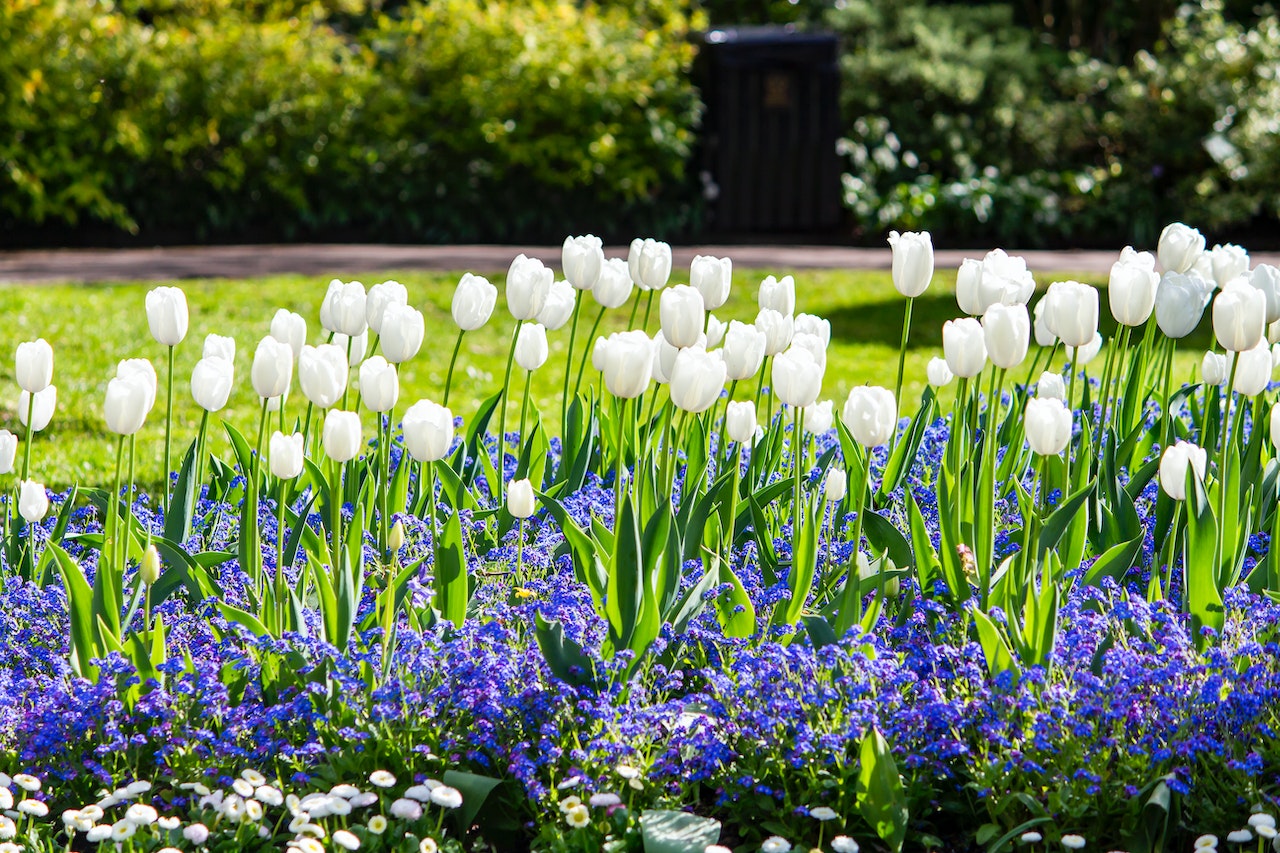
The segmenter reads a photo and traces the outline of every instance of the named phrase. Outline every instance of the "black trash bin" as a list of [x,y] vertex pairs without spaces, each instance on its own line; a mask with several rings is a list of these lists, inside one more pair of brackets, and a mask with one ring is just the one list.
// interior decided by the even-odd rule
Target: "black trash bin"
[[841,221],[840,166],[835,147],[839,134],[839,79],[837,38],[833,34],[798,32],[784,26],[710,30],[702,35],[696,75],[706,108],[700,142],[699,168],[709,207],[709,229],[722,233],[821,232],[834,230]]

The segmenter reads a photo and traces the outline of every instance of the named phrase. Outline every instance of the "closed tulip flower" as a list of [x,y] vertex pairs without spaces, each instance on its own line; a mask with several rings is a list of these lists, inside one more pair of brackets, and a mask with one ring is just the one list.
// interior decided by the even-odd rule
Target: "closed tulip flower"
[[818,362],[821,368],[825,371],[827,360],[826,344],[817,336],[809,333],[796,333],[792,338],[791,346],[796,347],[802,347],[809,350]]
[[31,393],[39,393],[49,386],[52,380],[53,364],[53,352],[51,346],[44,338],[33,341],[20,343],[16,349],[15,366],[16,377],[20,387],[25,391]]
[[359,377],[361,400],[370,411],[377,413],[387,412],[394,408],[398,400],[399,388],[397,369],[382,356],[374,356],[363,363],[360,368]]
[[1109,308],[1117,323],[1132,327],[1141,325],[1148,320],[1154,308],[1160,277],[1155,271],[1155,258],[1150,252],[1137,252],[1131,247],[1125,247],[1119,259],[1111,268],[1108,289]]
[[1040,376],[1037,382],[1036,393],[1037,398],[1044,399],[1057,399],[1065,402],[1067,397],[1067,389],[1061,374],[1045,371]]
[[362,444],[362,429],[359,416],[354,412],[331,409],[327,412],[323,427],[322,437],[324,452],[332,460],[341,463],[349,461],[358,455]]
[[723,341],[725,333],[727,329],[727,324],[720,320],[713,314],[708,314],[705,335],[707,348],[713,348],[719,346]]
[[1075,359],[1077,366],[1083,366],[1088,364],[1100,353],[1103,343],[1103,339],[1100,333],[1095,333],[1093,338],[1087,345],[1077,348],[1069,346],[1065,347],[1065,351],[1068,359]]
[[547,330],[556,331],[566,325],[572,315],[576,301],[577,292],[568,281],[554,281],[543,307],[537,318],[537,322]]
[[723,359],[698,347],[690,347],[680,350],[670,374],[670,392],[672,403],[680,410],[696,414],[706,411],[715,403],[724,387],[726,375]]
[[289,344],[280,341],[269,335],[261,340],[256,349],[251,371],[251,381],[257,396],[266,399],[279,397],[287,393],[291,383],[293,366],[293,352]]
[[723,344],[723,352],[728,378],[735,381],[745,380],[757,374],[765,356],[767,341],[765,333],[753,325],[734,320],[728,324]]
[[366,321],[369,328],[377,335],[381,335],[385,314],[388,308],[393,305],[407,306],[408,300],[408,294],[405,286],[393,280],[389,280],[374,285],[370,287],[365,300]]
[[49,509],[49,501],[44,485],[32,480],[26,480],[21,483],[18,503],[20,516],[30,524],[36,524],[43,520]]
[[146,393],[145,403],[148,411],[153,407],[157,396],[158,382],[157,375],[154,367],[148,359],[124,359],[118,363],[116,374],[118,378],[126,378],[135,377],[139,379]]
[[988,308],[981,320],[984,333],[984,341],[990,361],[999,368],[1010,369],[1021,364],[1027,353],[1031,329],[1030,317],[1025,304],[1006,305],[996,304]]
[[211,333],[205,337],[202,352],[202,358],[218,357],[232,363],[234,362],[236,347],[235,338],[228,336],[224,336]]
[[[1273,449],[1280,454],[1280,405],[1272,406],[1270,413],[1270,437]],[[12,465],[12,458],[10,455],[10,469]]]
[[1098,294],[1095,288],[1076,281],[1064,281],[1051,284],[1046,294],[1046,322],[1055,335],[1068,347],[1083,347],[1091,341],[1098,330],[1099,305]]
[[941,388],[949,384],[955,376],[944,358],[932,357],[928,363],[926,369],[926,375],[929,385],[935,388]]
[[506,296],[508,309],[515,320],[534,321],[544,306],[554,278],[553,272],[539,260],[520,254],[513,261],[509,268],[506,281]]
[[817,362],[808,350],[801,348],[790,348],[776,356],[773,361],[772,372],[772,390],[782,402],[794,408],[802,408],[812,405],[820,394],[823,378],[823,373]]
[[802,313],[794,316],[794,334],[811,334],[819,338],[825,347],[830,345],[831,331],[830,322],[826,319],[812,314]]
[[1266,389],[1271,379],[1273,364],[1270,346],[1263,340],[1255,348],[1238,353],[1235,380],[1233,388],[1237,393],[1250,397],[1260,394]]
[[1202,381],[1207,385],[1214,386],[1224,385],[1228,377],[1228,358],[1212,351],[1207,351],[1202,359],[1201,370]]
[[766,308],[759,311],[754,324],[756,329],[764,333],[765,337],[765,356],[775,356],[788,348],[794,336],[794,319],[792,315],[781,313],[773,309]]
[[[1266,321],[1269,327],[1280,320],[1280,268],[1266,264],[1260,264],[1249,273],[1248,280],[1251,286],[1263,293],[1266,301],[1267,310]],[[1268,333],[1269,339],[1271,332],[1270,327]]]
[[1211,275],[1219,288],[1223,287],[1230,281],[1238,277],[1248,275],[1250,267],[1250,259],[1246,249],[1233,243],[1224,245],[1216,245],[1207,253],[1210,264]]
[[634,285],[627,268],[626,262],[616,257],[605,261],[592,293],[593,298],[604,308],[616,308],[626,303],[631,295]]
[[671,373],[680,350],[668,343],[660,330],[652,337],[652,344],[654,356],[652,367],[652,376],[655,381],[664,385],[670,382]]
[[390,362],[398,365],[412,359],[419,351],[423,342],[425,333],[425,321],[422,313],[413,307],[406,305],[390,305],[385,311],[381,328],[381,343],[384,356]]
[[834,403],[831,399],[816,403],[804,409],[804,430],[814,435],[824,435],[832,429],[834,424]]
[[784,276],[780,281],[770,274],[761,282],[758,295],[758,305],[761,310],[768,309],[776,311],[782,315],[790,317],[794,315],[796,299],[794,278],[790,275]]
[[1213,325],[1216,338],[1223,348],[1232,352],[1240,352],[1253,348],[1264,338],[1266,309],[1265,295],[1261,291],[1240,282],[1234,282],[1218,293],[1213,304]]
[[104,410],[107,426],[110,431],[118,435],[134,435],[140,430],[150,410],[149,397],[151,392],[147,385],[145,377],[137,373],[116,377],[108,382]]
[[565,278],[572,288],[581,291],[591,290],[597,282],[604,264],[604,257],[601,240],[593,235],[566,237],[562,249],[562,268]]
[[652,342],[643,331],[634,330],[610,335],[606,342],[602,357],[603,367],[602,372],[606,387],[613,396],[623,399],[634,399],[644,393],[651,379],[654,354]]
[[305,319],[298,314],[282,308],[277,310],[270,323],[270,336],[289,346],[294,362],[299,358],[307,337],[307,324]]
[[945,359],[953,374],[961,378],[971,378],[981,374],[987,359],[984,333],[979,320],[969,317],[945,321],[943,328],[943,346]]
[[338,282],[336,287],[331,283],[321,311],[322,324],[327,330],[353,337],[363,334],[368,327],[367,316],[367,295],[363,284],[357,280],[345,283]]
[[[14,469],[18,440],[15,434],[7,430],[0,430],[0,475],[12,473]],[[1276,411],[1280,411],[1279,406]]]
[[[739,443],[750,443],[754,437],[757,424],[756,408],[753,400],[728,402],[725,419],[726,429],[730,440]],[[1276,407],[1276,411],[1280,411],[1280,407]]]
[[667,243],[650,239],[635,239],[631,244],[627,263],[630,276],[635,284],[645,290],[660,290],[665,287],[669,279],[672,265],[671,248]]
[[1213,285],[1197,274],[1187,275],[1167,272],[1163,275],[1157,291],[1155,314],[1158,326],[1166,336],[1176,339],[1187,336],[1197,327],[1213,293]]
[[1159,480],[1162,490],[1170,497],[1178,501],[1186,500],[1186,482],[1188,469],[1193,469],[1200,480],[1204,478],[1207,460],[1206,450],[1187,441],[1179,441],[1174,445],[1165,449],[1159,465]]
[[526,479],[515,480],[508,482],[507,501],[507,511],[514,518],[523,520],[533,516],[536,509],[533,487],[530,480]]
[[216,413],[226,406],[234,381],[234,368],[231,362],[220,356],[203,357],[196,365],[191,376],[191,391],[194,401],[207,412]]
[[146,294],[146,313],[151,334],[158,343],[167,346],[177,346],[185,337],[188,330],[188,309],[185,294],[179,287],[157,287]]
[[474,331],[483,327],[489,320],[495,307],[498,293],[496,286],[492,285],[485,278],[468,273],[464,273],[455,289],[451,305],[451,314],[456,325],[463,331]]
[[454,441],[454,416],[448,408],[427,400],[422,400],[412,405],[406,412],[402,423],[406,450],[412,458],[420,462],[433,462],[445,459]]
[[847,493],[847,474],[842,468],[833,467],[828,470],[824,479],[823,490],[824,497],[827,502],[834,503],[843,500]]
[[[56,386],[50,385],[43,390],[33,395],[24,390],[20,394],[18,409],[19,419],[23,426],[27,426],[30,432],[39,432],[45,429],[48,425],[56,408],[57,392]],[[30,409],[30,424],[28,424],[28,413]]]
[[718,258],[711,256],[698,255],[693,259],[690,269],[690,284],[699,291],[703,298],[704,304],[707,310],[714,310],[720,307],[726,302],[731,290],[732,262],[730,258]]
[[1199,231],[1181,223],[1172,223],[1164,228],[1158,241],[1157,256],[1163,268],[1168,272],[1184,273],[1190,270],[1196,263],[1205,249],[1205,239]]
[[335,278],[330,281],[327,287],[325,297],[321,300],[320,313],[321,328],[331,332],[335,330],[336,322],[334,318],[334,293],[342,288],[344,282]]
[[1025,434],[1027,442],[1034,453],[1041,456],[1053,456],[1062,453],[1071,441],[1073,419],[1071,411],[1062,400],[1051,397],[1038,397],[1028,400],[1025,412]]
[[545,328],[539,323],[526,323],[520,327],[516,341],[514,358],[517,364],[526,371],[531,371],[540,368],[547,360],[549,351]]
[[702,296],[698,290],[688,285],[678,285],[663,292],[660,299],[660,318],[664,337],[669,343],[678,348],[693,346],[703,332],[705,309]]
[[1047,300],[1041,297],[1033,310],[1033,333],[1037,345],[1044,348],[1053,347],[1058,341],[1057,337],[1049,326],[1046,317]]
[[605,363],[605,354],[607,347],[607,339],[598,335],[593,345],[591,352],[591,361],[593,369],[599,372],[603,371]]
[[863,446],[869,448],[887,444],[892,437],[897,425],[897,408],[893,393],[885,388],[873,386],[863,386],[852,389],[843,408],[843,420],[856,441]]
[[909,298],[918,297],[924,293],[931,281],[934,269],[934,254],[930,232],[910,232],[902,233],[891,231],[888,239],[892,252],[892,274],[893,284],[900,294]]
[[274,431],[269,442],[269,461],[271,473],[282,480],[290,480],[299,477],[304,467],[304,436],[300,433],[286,435],[279,431]]
[[318,347],[306,346],[303,350],[298,367],[298,377],[302,392],[309,402],[321,408],[331,408],[341,399],[347,386],[349,369],[346,352],[338,346],[331,344],[324,344]]
[[958,305],[961,311],[968,315],[977,316],[982,314],[992,301],[998,301],[998,299],[990,299],[987,294],[982,291],[982,262],[974,259],[963,259],[957,272],[956,291]]
[[355,336],[349,336],[342,333],[335,333],[332,340],[332,344],[340,349],[345,355],[349,367],[355,367],[363,361],[368,344],[367,331]]

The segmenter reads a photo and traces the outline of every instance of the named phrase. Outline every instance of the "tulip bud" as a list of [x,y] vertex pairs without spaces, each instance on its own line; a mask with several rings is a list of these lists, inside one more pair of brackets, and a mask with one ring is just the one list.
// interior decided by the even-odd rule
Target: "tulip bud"
[[604,257],[601,240],[593,235],[566,237],[562,249],[562,268],[565,278],[574,289],[582,291],[592,290],[598,279],[604,264]]
[[517,364],[526,371],[533,371],[542,366],[547,360],[549,351],[545,328],[540,323],[524,323],[517,334],[514,357]]
[[119,435],[133,435],[141,428],[151,407],[150,396],[153,392],[149,389],[145,375],[138,372],[129,372],[110,380],[107,387],[104,409],[107,426],[110,431]]
[[508,483],[507,500],[507,510],[512,517],[518,519],[526,519],[534,515],[536,509],[533,488],[528,478],[519,480],[513,480]]
[[1067,397],[1067,389],[1061,374],[1045,371],[1040,376],[1037,382],[1036,397],[1040,399],[1056,399],[1065,402]]
[[1074,281],[1064,281],[1051,284],[1045,296],[1046,310],[1045,319],[1050,329],[1067,347],[1083,347],[1091,341],[1098,330],[1098,294],[1096,288]]
[[606,387],[613,396],[623,399],[634,399],[644,393],[651,379],[654,350],[652,342],[643,331],[634,330],[610,335],[604,347],[602,357],[602,372]]
[[710,353],[700,347],[689,347],[679,351],[670,375],[670,392],[672,403],[680,410],[696,414],[706,411],[717,401],[725,385],[726,371],[723,359],[716,354]]
[[286,435],[279,431],[274,431],[269,442],[269,461],[271,473],[281,480],[290,480],[300,476],[304,467],[304,436],[300,433]]
[[974,316],[982,314],[988,306],[985,296],[981,291],[982,267],[981,261],[970,259],[963,259],[960,267],[957,272],[956,291],[958,306],[963,313]]
[[1225,356],[1207,350],[1201,364],[1201,374],[1204,383],[1209,386],[1222,386],[1228,379],[1228,361]]
[[645,290],[660,290],[665,287],[669,279],[672,263],[671,247],[666,243],[650,239],[637,239],[632,242],[627,262],[630,276],[634,283]]
[[425,321],[421,312],[409,305],[390,305],[384,313],[381,328],[381,343],[384,356],[389,362],[399,365],[413,358],[418,352],[423,342],[425,333]]
[[660,318],[664,338],[672,345],[681,349],[694,345],[703,331],[705,310],[702,297],[698,290],[688,285],[678,285],[660,294]]
[[434,462],[446,458],[454,440],[454,416],[448,408],[427,400],[421,400],[412,405],[405,413],[402,423],[406,450],[413,459],[422,462]]
[[1119,259],[1111,268],[1108,289],[1108,295],[1110,310],[1117,323],[1132,327],[1141,325],[1148,320],[1154,308],[1160,277],[1155,271],[1155,258],[1150,252],[1137,252],[1131,247],[1125,247]]
[[669,383],[675,360],[680,350],[668,343],[660,330],[654,334],[651,343],[653,354],[653,358],[651,375],[655,382],[665,385]]
[[393,280],[389,280],[370,286],[365,302],[365,314],[367,326],[377,335],[382,335],[384,317],[388,308],[394,305],[403,306],[407,305],[408,295],[405,286]]
[[1089,364],[1099,353],[1103,344],[1103,339],[1100,333],[1095,333],[1093,339],[1085,346],[1078,348],[1078,355],[1077,348],[1069,346],[1065,347],[1066,356],[1070,360],[1074,358],[1077,366],[1083,366]]
[[20,488],[18,506],[21,517],[30,524],[37,524],[44,518],[48,511],[49,501],[44,485],[32,480],[26,480],[21,483]]
[[859,444],[869,448],[887,444],[893,435],[897,425],[897,408],[893,393],[887,389],[873,386],[862,386],[851,389],[843,410],[843,421]]
[[138,575],[140,582],[147,586],[152,586],[160,579],[161,571],[161,565],[160,556],[155,545],[151,544],[147,546],[143,554]]
[[1165,335],[1175,339],[1184,337],[1191,333],[1199,323],[1213,292],[1213,285],[1196,274],[1184,275],[1179,273],[1165,272],[1157,291],[1155,313],[1158,326]]
[[257,346],[251,371],[252,384],[258,397],[269,398],[279,397],[287,393],[291,383],[293,367],[293,352],[289,344],[280,341],[269,335],[261,340]]
[[392,527],[388,535],[388,548],[393,553],[398,553],[403,546],[405,541],[405,528],[402,520],[397,519],[395,523]]
[[1037,346],[1044,348],[1052,347],[1057,344],[1058,339],[1048,324],[1045,311],[1047,304],[1045,299],[1041,298],[1037,303],[1033,311],[1033,332]]
[[335,330],[336,324],[334,317],[334,307],[335,293],[343,288],[343,282],[335,278],[329,282],[325,296],[322,300],[319,314],[322,328],[331,332]]
[[934,269],[934,256],[930,232],[912,232],[902,233],[891,231],[888,240],[892,250],[892,274],[893,284],[900,294],[909,298],[917,297],[924,293],[931,281]]
[[805,349],[792,347],[774,357],[772,368],[772,391],[784,403],[794,408],[802,408],[812,405],[821,392],[823,373],[811,352]]
[[817,436],[824,435],[832,429],[834,424],[834,404],[832,400],[825,400],[806,407],[803,411],[803,425],[805,432]]
[[831,503],[836,503],[844,499],[847,493],[847,474],[842,468],[833,467],[828,470],[823,483],[823,492],[825,500]]
[[1280,405],[1273,405],[1270,411],[1270,437],[1273,448],[1277,453],[1280,453]]
[[591,353],[591,361],[593,369],[602,373],[605,363],[605,353],[608,343],[606,338],[598,336],[593,345]]
[[[1263,293],[1266,301],[1267,310],[1266,321],[1269,327],[1280,320],[1280,267],[1266,264],[1259,264],[1249,275],[1249,284]],[[1268,337],[1272,336],[1269,328]]]
[[508,308],[514,319],[526,321],[535,319],[545,304],[554,276],[551,270],[544,266],[540,260],[520,254],[513,261],[509,268],[506,281],[506,295]]
[[1022,304],[1007,305],[996,304],[989,307],[982,318],[985,345],[991,362],[998,367],[1008,369],[1018,366],[1025,358],[1029,344],[1030,332],[1030,319],[1026,306]]
[[327,412],[323,427],[322,438],[324,451],[329,458],[336,462],[343,463],[355,458],[359,453],[362,442],[362,427],[357,413],[333,409]]
[[333,344],[323,344],[317,347],[305,345],[298,364],[298,377],[302,392],[309,402],[321,408],[331,408],[341,399],[347,386],[349,370],[347,356],[343,349]]
[[399,389],[398,374],[396,368],[381,356],[374,356],[362,364],[359,373],[360,392],[363,403],[371,412],[380,413],[387,412],[394,408],[398,399]]
[[1258,395],[1266,389],[1270,381],[1273,365],[1271,350],[1265,341],[1260,341],[1257,347],[1238,353],[1233,391],[1248,397]]
[[1165,449],[1159,465],[1159,480],[1161,488],[1167,495],[1175,500],[1181,501],[1186,499],[1186,483],[1188,468],[1194,470],[1198,479],[1203,479],[1207,461],[1206,451],[1194,444],[1184,441],[1179,441],[1174,445]]
[[830,322],[826,319],[812,314],[802,313],[794,316],[794,334],[812,334],[821,340],[824,347],[829,346],[831,335]]
[[1205,239],[1199,231],[1181,223],[1172,223],[1164,228],[1158,241],[1157,253],[1160,263],[1166,272],[1185,273],[1194,266],[1205,248]]
[[813,354],[821,369],[825,371],[827,360],[826,346],[818,336],[807,333],[796,333],[792,339],[791,346],[807,349]]
[[1070,443],[1073,421],[1072,412],[1062,400],[1050,397],[1038,397],[1028,400],[1025,412],[1025,434],[1027,442],[1034,453],[1041,456],[1053,456],[1062,453]]
[[713,314],[708,314],[706,330],[705,334],[706,338],[706,347],[711,348],[719,346],[723,341],[727,328],[727,324],[720,320]]
[[[756,411],[754,401],[749,400],[740,402],[734,401],[728,403],[725,417],[727,434],[731,441],[741,443],[751,442],[754,437],[757,424]],[[1275,409],[1280,412],[1280,405]]]
[[949,384],[955,376],[944,358],[932,357],[926,367],[926,374],[929,385],[935,388],[940,388]]
[[497,288],[484,278],[468,273],[464,273],[455,290],[451,305],[451,314],[456,325],[463,331],[474,331],[483,327],[492,315],[497,299]]
[[6,429],[0,431],[0,475],[12,473],[16,456],[18,440],[16,435]]
[[49,386],[52,380],[53,362],[53,352],[51,346],[44,338],[33,341],[20,343],[16,349],[15,366],[16,378],[21,388],[30,393],[39,393]]
[[[48,426],[56,407],[57,389],[55,385],[50,385],[33,396],[25,390],[21,392],[18,405],[18,411],[19,419],[23,426],[27,426],[29,432],[40,432]],[[28,413],[29,409],[31,422],[28,424]]]
[[212,333],[207,335],[204,341],[202,352],[202,358],[220,357],[230,363],[234,363],[236,345],[234,337],[217,335]]
[[986,362],[985,336],[981,325],[977,319],[968,317],[944,322],[943,329],[943,345],[946,362],[954,375],[963,378],[971,378],[980,374]]
[[298,314],[282,308],[277,310],[270,323],[270,336],[281,342],[288,344],[295,362],[299,358],[307,337],[307,327],[306,320]]
[[363,334],[367,328],[367,295],[363,285],[359,280],[346,283],[338,282],[331,284],[321,311],[321,323],[327,330],[353,337]]
[[765,356],[767,340],[766,334],[753,325],[733,320],[728,325],[723,344],[723,354],[729,379],[737,381],[748,379],[759,371]]
[[553,331],[560,329],[568,322],[572,315],[576,301],[577,292],[568,281],[555,281],[551,286],[545,303],[537,318],[538,322],[547,329]]
[[957,277],[957,299],[963,313],[979,317],[992,305],[998,303],[1010,304],[1019,303],[1026,304],[1034,292],[1035,282],[1022,257],[1008,255],[1000,248],[988,253],[980,263],[967,259],[963,261]]
[[1232,352],[1240,352],[1254,348],[1263,338],[1265,329],[1266,303],[1265,295],[1259,290],[1243,284],[1235,283],[1219,292],[1213,304],[1213,325],[1216,338],[1223,348]]
[[732,262],[730,258],[716,258],[711,256],[697,255],[692,261],[690,271],[690,284],[701,294],[706,310],[714,310],[720,307],[726,302],[731,290]]
[[614,257],[605,261],[592,293],[593,298],[604,308],[616,308],[626,303],[630,297],[634,286],[633,280],[628,271],[626,262]]
[[788,275],[779,280],[770,275],[761,282],[758,297],[758,305],[761,310],[768,309],[776,311],[785,316],[790,317],[794,315],[796,301],[794,280],[792,276]]
[[157,287],[146,294],[146,313],[151,334],[158,343],[167,346],[176,346],[185,338],[188,328],[188,309],[185,294],[179,287]]
[[1250,259],[1246,249],[1233,243],[1224,245],[1215,245],[1207,254],[1210,265],[1211,276],[1219,288],[1225,287],[1228,282],[1238,277],[1248,275],[1250,266]]
[[197,405],[208,412],[214,413],[226,406],[234,382],[234,369],[231,361],[219,356],[204,357],[198,362],[193,370],[190,383],[192,396]]
[[769,356],[776,356],[789,346],[794,336],[794,318],[788,314],[783,314],[775,310],[766,308],[759,311],[755,321],[755,328],[765,334],[765,346],[764,355]]

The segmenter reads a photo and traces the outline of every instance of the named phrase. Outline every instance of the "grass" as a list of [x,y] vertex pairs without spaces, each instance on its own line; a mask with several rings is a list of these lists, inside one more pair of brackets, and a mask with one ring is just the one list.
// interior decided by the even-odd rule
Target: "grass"
[[[58,403],[54,418],[33,446],[32,476],[59,490],[74,483],[97,486],[111,482],[115,440],[106,430],[102,410],[106,385],[121,358],[150,357],[160,375],[160,393],[138,442],[140,482],[152,489],[162,481],[165,350],[149,335],[144,308],[145,294],[155,283],[101,285],[16,285],[0,288],[0,313],[7,321],[0,333],[0,352],[10,354],[0,365],[1,427],[23,435],[16,411],[18,394],[11,355],[19,342],[44,336],[54,347]],[[291,275],[239,280],[196,280],[180,282],[187,294],[191,319],[189,336],[177,350],[174,389],[174,457],[179,460],[198,429],[200,411],[190,398],[189,379],[207,332],[236,338],[236,389],[221,416],[253,439],[259,409],[248,378],[254,349],[278,307],[286,307],[307,317],[311,343],[320,340],[318,312],[328,279]],[[808,271],[797,273],[797,311],[826,316],[833,329],[822,399],[833,398],[839,407],[852,386],[868,383],[893,387],[904,304],[884,272]],[[391,277],[407,285],[413,304],[425,313],[427,336],[422,352],[402,367],[399,412],[421,397],[440,400],[456,331],[448,309],[458,274],[391,271],[358,276],[368,285]],[[513,324],[501,296],[491,324],[465,337],[451,397],[455,414],[470,417],[481,400],[500,386]],[[941,353],[941,324],[957,315],[953,273],[940,271],[929,291],[916,301],[903,396],[909,413],[922,393],[928,359]],[[533,378],[532,395],[552,429],[558,429],[559,404],[569,332],[567,328],[549,334],[551,357]],[[722,320],[754,318],[756,287],[765,272],[737,270],[732,298],[716,313]],[[1192,338],[1180,344],[1179,377],[1186,378],[1208,343],[1207,320]],[[607,312],[600,333],[624,329],[629,313],[626,307]],[[589,296],[584,304],[579,345],[598,309]],[[287,415],[290,420],[303,414],[296,382]],[[213,451],[229,459],[225,438],[217,428]],[[364,429],[370,434],[374,418],[364,413]],[[515,429],[516,408],[508,416],[508,429]],[[656,305],[648,328],[657,329]],[[754,391],[741,382],[739,397]],[[1104,292],[1101,313],[1109,319]],[[1062,277],[1040,275],[1042,283]],[[515,400],[521,389],[513,378]]]

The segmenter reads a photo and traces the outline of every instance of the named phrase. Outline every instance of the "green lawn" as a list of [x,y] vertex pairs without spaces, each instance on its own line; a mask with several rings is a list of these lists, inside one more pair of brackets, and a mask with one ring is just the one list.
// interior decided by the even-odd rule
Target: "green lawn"
[[[149,336],[143,302],[152,282],[115,285],[28,285],[0,287],[0,313],[7,319],[0,336],[2,399],[0,426],[20,433],[12,356],[18,342],[43,336],[54,346],[58,407],[49,428],[36,438],[32,475],[57,489],[73,483],[99,485],[109,482],[115,442],[106,431],[101,409],[106,387],[119,359],[144,356],[156,363],[162,385],[158,401],[139,439],[139,480],[152,485],[160,481],[163,438],[165,350]],[[319,341],[318,310],[328,279],[302,276],[278,276],[240,281],[200,280],[181,282],[190,304],[191,325],[188,337],[176,354],[175,457],[184,449],[196,432],[200,411],[190,399],[189,378],[207,332],[231,335],[237,340],[236,389],[223,416],[247,434],[256,429],[256,404],[248,377],[253,351],[277,307],[286,307],[307,317],[311,342]],[[823,396],[841,402],[852,386],[869,383],[893,386],[903,306],[886,272],[804,271],[796,273],[798,312],[818,314],[831,320],[832,342]],[[406,285],[412,301],[426,316],[427,337],[422,353],[403,367],[400,411],[420,397],[440,399],[455,331],[448,308],[457,275],[392,271],[358,276],[367,285],[392,277]],[[465,337],[453,393],[454,413],[470,417],[478,400],[496,390],[501,380],[512,325],[502,295],[490,325]],[[928,359],[941,353],[941,323],[957,315],[953,272],[940,270],[930,290],[916,302],[904,400],[919,400]],[[550,420],[557,421],[568,328],[550,334],[551,359],[534,377],[533,398]],[[716,314],[724,320],[754,318],[756,287],[764,272],[737,270],[733,298]],[[1179,376],[1185,378],[1209,339],[1203,325],[1191,344],[1183,345]],[[621,330],[630,312],[626,307],[606,313],[602,331]],[[589,297],[584,307],[582,338],[597,309]],[[300,417],[303,407],[294,401],[287,414]],[[220,437],[213,450],[227,456],[225,443]],[[373,418],[365,415],[365,430],[372,429]],[[657,328],[656,305],[649,330]],[[1042,286],[1056,277],[1039,275]]]

